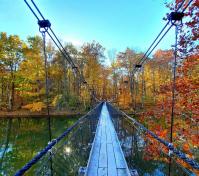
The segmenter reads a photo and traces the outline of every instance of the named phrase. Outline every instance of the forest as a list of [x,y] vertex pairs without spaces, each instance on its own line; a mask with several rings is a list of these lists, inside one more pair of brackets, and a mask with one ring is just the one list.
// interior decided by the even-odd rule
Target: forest
[[[48,60],[47,64],[49,95],[50,112],[54,113],[59,112],[84,112],[88,110],[94,100],[91,93],[96,96],[99,100],[109,100],[128,113],[134,115],[137,120],[160,137],[169,140],[170,135],[171,113],[172,99],[174,48],[166,50],[159,49],[148,58],[146,63],[135,73],[132,72],[138,60],[143,56],[144,52],[139,52],[130,48],[126,48],[126,50],[118,52],[111,49],[106,57],[105,53],[106,49],[101,44],[96,41],[85,43],[80,47],[76,47],[71,43],[65,43],[64,47],[73,59],[80,71],[79,76],[52,43],[49,39],[47,43],[47,54]],[[27,113],[38,113],[45,114],[46,109],[45,76],[45,65],[43,51],[43,42],[41,36],[28,36],[25,41],[16,35],[9,35],[5,32],[0,32],[0,115],[2,115],[16,112],[20,114]],[[199,155],[198,151],[199,143],[198,129],[199,113],[199,47],[198,43],[199,35],[199,10],[198,12],[199,2],[195,1],[190,7],[186,15],[190,16],[184,20],[184,25],[181,27],[178,39],[178,50],[175,91],[175,105],[173,139],[174,145],[183,151],[189,156],[199,161]],[[151,156],[147,155],[148,159],[155,156],[158,151],[154,145],[147,150],[153,151]],[[82,79],[82,75],[84,77],[89,86],[89,90]],[[105,62],[108,58],[111,63],[110,65]],[[152,139],[153,143],[158,143]],[[172,5],[168,8],[174,8]]]

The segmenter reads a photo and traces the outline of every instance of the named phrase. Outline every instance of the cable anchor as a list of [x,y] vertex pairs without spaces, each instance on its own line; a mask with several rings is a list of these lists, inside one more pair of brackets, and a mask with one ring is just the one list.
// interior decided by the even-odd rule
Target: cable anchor
[[39,27],[39,31],[42,33],[47,31],[49,27],[50,29],[51,25],[51,24],[49,20],[39,20],[38,23]]
[[140,64],[135,64],[134,67],[140,69],[138,68],[142,68],[142,65]]
[[172,24],[173,25],[177,25],[176,22],[176,21],[180,22],[180,25],[182,25],[182,18],[184,17],[184,13],[182,12],[171,12],[168,18]]

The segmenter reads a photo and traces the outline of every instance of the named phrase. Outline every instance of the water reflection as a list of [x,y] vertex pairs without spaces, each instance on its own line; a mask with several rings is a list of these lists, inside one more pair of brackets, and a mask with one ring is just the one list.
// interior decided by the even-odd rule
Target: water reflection
[[65,148],[64,146],[64,152],[66,155],[70,155],[71,151],[71,148],[66,146]]
[[92,141],[93,141],[98,120],[94,114],[94,116],[90,115],[76,127],[64,139],[55,145],[51,151],[49,152],[30,170],[28,172],[29,175],[58,175],[63,176],[61,175],[73,176],[78,175],[78,171],[81,167],[85,167],[87,164],[87,159],[88,161]]
[[[131,170],[136,169],[139,175],[142,176],[164,176],[169,175],[169,159],[168,155],[164,152],[163,148],[164,146],[157,142],[158,143],[153,143],[145,133],[139,127],[135,125],[130,121],[123,115],[117,111],[113,110],[111,106],[109,106],[109,111],[112,115],[113,122],[118,135],[118,137],[122,147],[128,165]],[[176,158],[173,157],[172,160],[171,176],[178,176],[195,175],[195,174],[181,165],[175,162]]]
[[[0,121],[0,175],[12,175],[34,156],[35,154],[46,146],[49,140],[48,129],[48,120],[45,118],[1,118]],[[79,117],[62,118],[52,118],[52,133],[54,138],[61,134],[64,130],[76,121]]]

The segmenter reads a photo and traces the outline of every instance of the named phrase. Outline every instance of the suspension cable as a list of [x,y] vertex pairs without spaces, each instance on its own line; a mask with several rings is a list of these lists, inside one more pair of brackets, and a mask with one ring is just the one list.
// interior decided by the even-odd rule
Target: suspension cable
[[[178,47],[177,49],[178,43],[178,26],[177,22],[176,24],[172,23],[175,25],[175,37],[174,54],[173,70],[173,74],[172,91],[172,101],[171,112],[171,116],[170,133],[170,141],[171,145],[173,142],[173,131],[174,119],[175,111],[174,113],[175,107],[175,99],[176,83],[176,75],[177,59],[177,53]],[[169,163],[169,176],[171,175],[171,171],[172,163],[171,157],[170,156]],[[169,157],[170,155],[170,150],[169,152]],[[172,152],[171,153],[172,155]]]
[[[69,62],[72,66],[73,67],[75,68],[76,66],[73,61],[72,59],[66,50],[63,46],[58,38],[50,26],[49,28],[50,30],[57,41],[60,45],[64,52],[67,56]],[[44,21],[45,19],[43,15],[39,9],[38,7],[33,0],[31,0],[32,3],[35,8],[38,12],[42,18]]]
[[24,1],[29,8],[33,14],[37,19],[39,22],[39,18],[31,7],[27,1],[28,0],[24,0]]
[[[46,31],[49,36],[53,41],[60,51],[64,56],[65,58],[69,63],[72,67],[73,68],[77,68],[74,63],[72,59],[61,43],[57,36],[55,34],[51,27],[49,27],[49,30],[52,32],[53,36],[48,32],[50,31]],[[39,18],[36,14],[33,9],[27,1],[28,0],[24,0],[26,4],[37,19],[39,22]],[[44,16],[43,15],[33,0],[31,0],[32,3],[35,8],[40,15],[43,20],[45,20]],[[53,37],[54,35],[55,39]],[[78,68],[77,70],[79,71]],[[59,46],[58,44],[59,42]],[[62,51],[61,49],[62,47]]]
[[[49,105],[49,82],[48,65],[48,61],[46,51],[46,32],[48,31],[48,27],[52,24],[48,23],[49,21],[45,20],[47,21],[39,21],[38,24],[40,25],[39,30],[42,35],[43,41],[43,49],[44,57],[45,73],[45,83],[46,99],[47,114],[48,120],[48,127],[49,141],[53,140],[52,139],[51,124],[50,112]],[[50,156],[50,166],[51,176],[53,175],[52,159]],[[45,24],[40,22],[46,22]],[[50,154],[51,156],[51,153]]]
[[[173,25],[171,25],[162,36],[155,45],[152,49],[146,56],[147,57],[144,57],[142,61],[141,60],[139,64],[141,64],[141,65],[147,60],[150,55],[158,45],[163,39],[170,30],[171,29]],[[170,21],[169,20],[169,22],[170,22]]]
[[[171,13],[168,17],[168,21],[162,29],[158,35],[149,47],[148,49],[143,56],[136,64],[137,65],[141,65],[147,60],[150,55],[158,45],[161,41],[166,35],[169,31],[173,25],[172,23],[171,25],[163,35],[162,34],[167,27],[169,25],[170,21],[170,17]],[[187,4],[183,9],[181,13],[184,13],[185,11],[188,7],[193,1],[194,0],[190,0],[188,4],[187,2]],[[184,0],[178,7],[175,12],[178,12],[182,7],[186,0]],[[138,68],[135,67],[132,71],[132,75],[133,74],[137,71]],[[161,35],[163,36],[158,40],[158,39]],[[158,43],[153,47],[153,46],[156,42]],[[157,41],[159,42],[156,41],[159,40]]]
[[185,154],[185,153],[182,152],[173,146],[173,144],[161,138],[154,133],[148,129],[143,125],[137,121],[133,118],[128,115],[127,114],[116,107],[113,107],[113,105],[109,103],[107,103],[110,108],[115,111],[115,113],[117,112],[119,114],[124,116],[122,117],[129,119],[132,123],[133,125],[137,126],[145,132],[147,133],[153,138],[158,141],[166,147],[175,154],[178,158],[183,160],[184,162],[188,164],[193,168],[197,170],[199,170],[199,163]]
[[178,28],[176,24],[175,29],[175,47],[174,56],[173,71],[173,76],[172,91],[172,105],[171,118],[171,122],[170,137],[170,141],[172,144],[173,140],[173,132],[174,116],[174,112],[175,102],[175,98],[176,82],[176,74],[177,58],[177,45],[178,39],[177,41],[178,33]]
[[[64,57],[75,71],[76,71],[77,74],[78,72],[80,76],[81,74],[81,73],[78,68],[75,64],[73,60],[70,55],[63,46],[53,30],[51,29],[53,28],[49,27],[49,31],[46,31],[49,36],[57,47]],[[31,11],[38,21],[40,21],[40,19],[33,9],[27,1],[28,0],[24,0],[24,1],[28,7]],[[88,90],[89,91],[91,96],[97,101],[99,101],[92,93],[91,91],[90,93],[90,88],[86,81],[85,80],[85,79],[82,74],[82,80],[86,86]],[[41,12],[38,7],[33,0],[31,0],[32,3],[35,8],[43,20],[45,20],[44,16]],[[52,35],[50,33],[51,31]]]
[[50,151],[55,145],[72,132],[72,130],[76,128],[80,123],[93,113],[95,112],[98,113],[100,112],[103,102],[102,102],[97,105],[85,115],[78,119],[73,125],[69,127],[59,136],[55,139],[54,139],[50,142],[49,142],[47,146],[39,152],[27,163],[19,170],[15,173],[15,176],[21,176],[23,175],[34,165],[43,157],[48,153],[46,152],[50,152]]
[[[74,64],[68,53],[67,53],[65,49],[62,45],[58,38],[55,34],[51,27],[49,27],[49,29],[52,33],[55,38],[55,39],[53,38],[51,34],[47,31],[48,34],[53,41],[54,42],[57,44],[56,46],[58,46],[57,42],[58,42],[61,47],[62,51],[65,56],[65,57],[69,63],[70,63],[73,68]],[[31,0],[32,3],[35,8],[40,15],[43,20],[45,20],[44,16],[43,15],[39,9],[38,7],[33,0]],[[31,12],[32,11],[34,10],[30,7],[28,8],[31,8]],[[56,41],[54,40],[56,39]]]

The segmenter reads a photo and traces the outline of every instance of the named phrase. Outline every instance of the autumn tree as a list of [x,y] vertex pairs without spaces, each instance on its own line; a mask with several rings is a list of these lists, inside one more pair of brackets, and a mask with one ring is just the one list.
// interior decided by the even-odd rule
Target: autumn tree
[[[14,105],[15,91],[15,87],[17,80],[16,73],[19,67],[20,62],[23,60],[23,54],[22,49],[23,51],[24,43],[20,40],[19,36],[13,35],[8,36],[6,33],[2,32],[0,35],[0,55],[1,73],[3,70],[5,74],[6,73],[2,78],[2,80],[6,85],[7,92],[3,92],[7,94],[6,95],[8,103],[8,108],[9,110],[13,110]],[[2,84],[2,92],[5,86],[4,84],[4,87],[2,82]],[[6,83],[5,81],[6,79]]]
[[85,58],[84,75],[88,83],[92,89],[96,92],[99,85],[100,77],[101,74],[102,76],[102,64],[104,56],[104,48],[98,43],[94,41],[91,43],[87,43],[82,46],[82,56],[84,60]]
[[[199,34],[198,36],[199,30],[198,32],[199,26],[199,22],[198,24],[199,18],[199,4],[198,0],[194,0],[189,6],[185,12],[185,16],[183,19],[183,24],[180,28],[179,39],[179,43],[178,50],[181,57],[184,58],[187,56],[194,54],[198,54],[198,49],[199,51],[198,44],[198,40]],[[169,2],[166,4],[169,9],[173,11],[183,3],[183,4],[180,10],[178,11],[182,11],[186,6],[189,2],[190,1],[176,0],[173,3]]]
[[[133,105],[135,109],[135,105],[134,105],[136,100],[135,99],[138,92],[139,91],[137,83],[138,83],[135,78],[136,76],[137,75],[133,74],[133,71],[135,67],[136,62],[141,58],[142,54],[143,53],[138,53],[135,51],[128,48],[123,52],[120,52],[117,56],[117,61],[118,71],[119,71],[121,76],[120,85],[121,85],[120,90],[120,96],[123,100],[122,101],[124,102],[124,98],[121,97],[125,97],[127,105],[129,104],[132,108]],[[126,93],[126,95],[122,95],[125,93]]]
[[27,46],[24,50],[24,55],[25,59],[21,62],[19,69],[19,74],[21,78],[23,78],[18,89],[18,91],[20,91],[22,97],[24,98],[25,102],[22,103],[24,104],[40,102],[44,99],[45,91],[45,84],[44,80],[45,80],[44,60],[42,50],[42,39],[38,36],[34,36],[36,37],[28,37],[27,40]]

